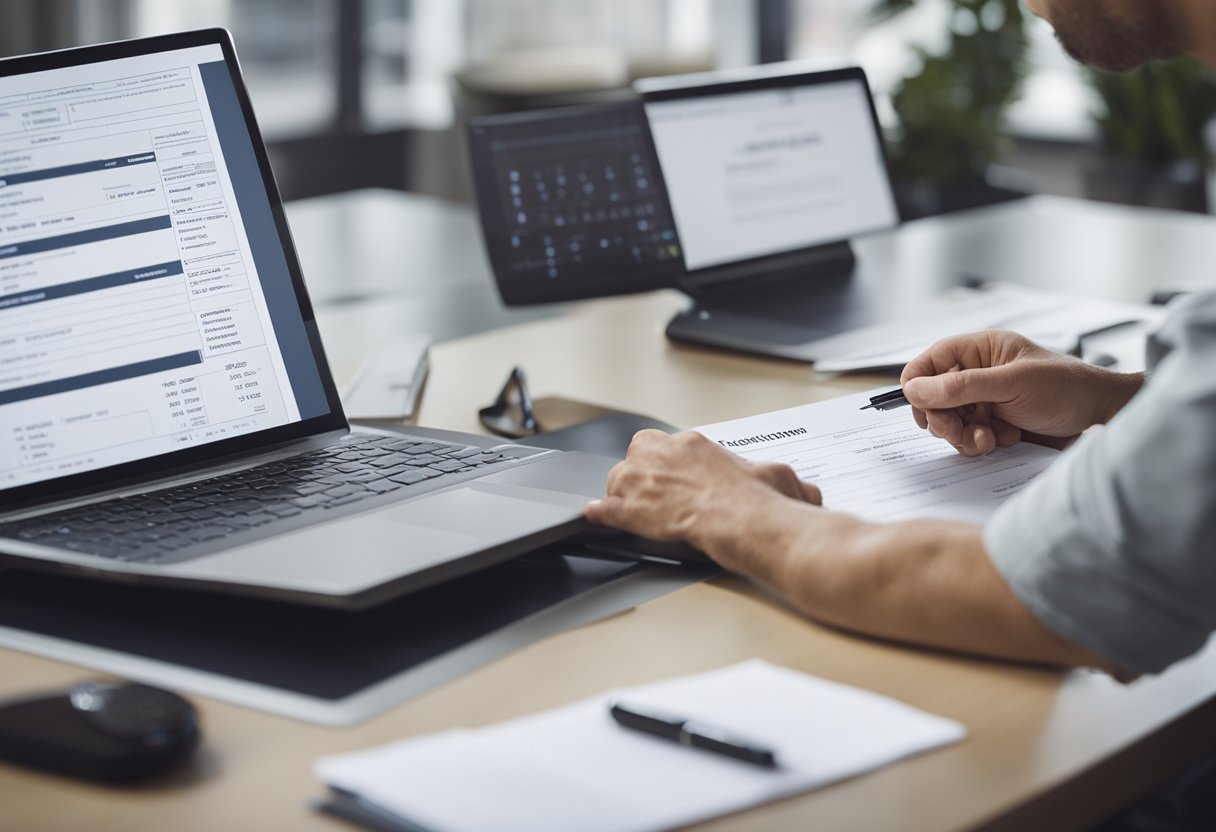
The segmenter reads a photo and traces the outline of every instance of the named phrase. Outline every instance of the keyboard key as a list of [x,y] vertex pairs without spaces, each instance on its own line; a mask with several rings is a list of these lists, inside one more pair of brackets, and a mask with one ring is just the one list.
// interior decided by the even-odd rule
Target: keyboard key
[[404,455],[394,454],[395,455],[386,456],[370,460],[367,463],[371,468],[381,470],[401,465],[405,463],[410,457]]
[[389,477],[389,481],[406,485],[410,485],[425,481],[429,478],[418,470],[414,469],[406,472]]
[[463,470],[469,467],[464,461],[458,460],[443,460],[433,464],[428,467],[434,470],[445,472],[453,472]]
[[443,446],[436,444],[419,444],[402,450],[406,453],[413,455],[428,453],[439,450]]
[[383,444],[383,447],[396,450],[403,450],[418,446],[420,443],[416,441],[403,439],[396,439],[388,441]]
[[254,521],[250,520],[246,515],[234,515],[223,518],[223,522],[227,525],[239,530],[247,529],[259,525]]

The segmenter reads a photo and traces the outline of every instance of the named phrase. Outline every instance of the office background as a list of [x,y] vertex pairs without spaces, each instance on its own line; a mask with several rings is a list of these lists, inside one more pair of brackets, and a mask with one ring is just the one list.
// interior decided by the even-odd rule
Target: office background
[[1036,192],[1203,212],[1208,209],[1209,162],[1216,143],[1216,81],[1187,59],[1126,76],[1098,77],[1075,67],[1054,44],[1049,26],[1025,14],[1019,0],[190,0],[3,0],[0,56],[183,29],[220,26],[232,29],[285,198],[299,198],[375,186],[468,200],[459,124],[467,114],[524,109],[624,95],[636,77],[793,59],[829,64],[856,62],[868,70],[891,146],[901,205],[906,217],[940,213]]
[[[1068,62],[1045,24],[1023,15],[1020,0],[0,0],[0,56],[191,28],[225,26],[233,33],[284,197],[292,200],[378,187],[468,201],[460,126],[462,116],[623,96],[633,78],[792,59],[864,66],[875,89],[905,216],[939,214],[1034,193],[1208,212],[1216,81],[1185,59],[1126,76],[1098,78]],[[1160,684],[1125,690],[1086,673],[1065,684],[1039,672],[910,651],[805,626],[737,583],[667,599],[600,630],[585,629],[456,681],[449,689],[351,731],[330,733],[205,699],[210,751],[198,781],[135,801],[125,794],[73,789],[29,775],[30,796],[16,822],[64,802],[66,818],[137,818],[132,830],[259,811],[266,827],[309,828],[306,801],[320,790],[308,767],[316,756],[458,724],[517,716],[620,684],[762,655],[965,719],[973,735],[959,756],[928,757],[894,773],[765,810],[758,823],[773,829],[862,816],[930,828],[976,823],[995,807],[1018,807],[1006,829],[1038,812],[1079,827],[1147,790],[1157,776],[1180,769],[1210,728],[1210,656]],[[536,388],[693,424],[799,404],[806,395],[804,366],[667,349],[659,325],[684,302],[672,293],[597,302],[595,317],[561,318],[553,309],[501,309],[480,256],[472,212],[392,194],[362,192],[288,206],[314,297],[324,309],[329,358],[346,377],[383,333],[429,330],[439,343],[420,422],[470,430],[512,363],[525,365]],[[864,255],[882,265],[904,263],[909,283],[928,293],[945,274],[980,273],[1137,299],[1203,272],[1212,230],[1192,217],[1113,214],[1090,217],[1079,204],[1029,200],[971,226],[921,222],[906,236],[867,241]],[[76,681],[81,668],[4,650],[6,695]],[[549,342],[594,343],[618,339],[623,351],[552,351]],[[480,340],[451,339],[541,317],[542,330],[490,332]],[[939,784],[958,781],[969,799],[942,800]],[[1047,801],[1042,792],[1075,781],[1081,787]],[[705,632],[749,634],[723,644],[702,638]],[[1132,757],[1124,745],[1157,731]],[[718,828],[754,828],[751,815]],[[853,391],[817,384],[814,396]],[[630,657],[626,670],[600,657]],[[1086,781],[1077,771],[1106,766]]]

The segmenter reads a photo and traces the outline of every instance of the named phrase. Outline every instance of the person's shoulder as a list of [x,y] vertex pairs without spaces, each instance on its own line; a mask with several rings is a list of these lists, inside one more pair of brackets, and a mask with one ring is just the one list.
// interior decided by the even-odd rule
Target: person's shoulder
[[1216,337],[1216,290],[1190,293],[1178,297],[1169,304],[1167,315],[1160,332],[1171,341],[1175,341],[1187,331],[1202,330]]
[[1216,318],[1216,289],[1205,291],[1199,291],[1182,295],[1172,302],[1169,307],[1171,317],[1181,316],[1192,317],[1200,317],[1211,320]]
[[1151,372],[1169,355],[1180,349],[1185,353],[1216,354],[1216,291],[1202,291],[1180,295],[1170,302],[1167,316],[1159,328],[1148,338],[1146,353],[1148,367]]

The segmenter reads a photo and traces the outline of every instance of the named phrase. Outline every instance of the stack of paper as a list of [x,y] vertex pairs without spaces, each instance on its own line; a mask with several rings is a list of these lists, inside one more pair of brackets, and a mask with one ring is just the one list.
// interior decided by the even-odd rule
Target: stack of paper
[[429,349],[431,342],[430,336],[414,335],[391,339],[366,356],[351,382],[341,393],[346,417],[357,420],[398,420],[410,417],[414,412],[420,391],[429,369]]
[[[894,700],[771,665],[757,660],[702,674],[605,694],[554,711],[477,730],[457,730],[319,761],[315,769],[324,782],[417,827],[445,831],[612,832],[667,829],[724,814],[873,770],[902,758],[962,740],[965,730],[960,724],[913,709]],[[695,719],[761,743],[777,751],[778,768],[766,769],[622,728],[608,716],[612,701]]]
[[1061,352],[1073,351],[1083,336],[1127,323],[1158,323],[1164,316],[1164,307],[1099,300],[1003,283],[995,283],[978,289],[964,288],[952,290],[922,309],[913,310],[903,319],[853,330],[817,341],[815,347],[817,373],[830,373],[903,366],[943,337],[988,329],[1013,330],[1048,348]]

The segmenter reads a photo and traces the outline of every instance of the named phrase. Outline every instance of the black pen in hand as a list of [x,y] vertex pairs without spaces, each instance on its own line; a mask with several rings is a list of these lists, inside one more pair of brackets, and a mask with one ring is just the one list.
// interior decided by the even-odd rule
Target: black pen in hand
[[893,410],[908,405],[909,403],[904,394],[902,388],[885,393],[870,398],[870,404],[860,408],[860,410],[873,409],[881,411]]

